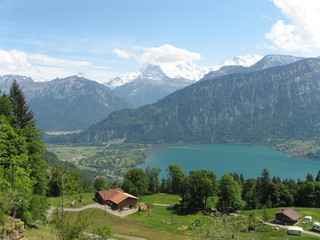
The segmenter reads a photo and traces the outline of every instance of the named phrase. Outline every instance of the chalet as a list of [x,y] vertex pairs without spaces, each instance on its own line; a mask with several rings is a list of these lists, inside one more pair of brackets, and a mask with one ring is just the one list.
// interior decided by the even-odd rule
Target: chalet
[[106,204],[112,208],[113,209],[123,210],[127,208],[136,208],[138,204],[139,198],[124,192],[122,189],[118,188],[115,189],[107,190],[97,192],[95,196],[97,201],[101,204]]
[[282,222],[282,223],[291,225],[299,221],[302,216],[302,215],[295,211],[296,210],[290,209],[283,209],[280,211],[275,213],[275,216],[276,220]]

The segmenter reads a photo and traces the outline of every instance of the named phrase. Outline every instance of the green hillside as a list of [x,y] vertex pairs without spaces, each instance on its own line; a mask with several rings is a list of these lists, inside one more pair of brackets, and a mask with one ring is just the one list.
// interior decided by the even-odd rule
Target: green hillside
[[190,143],[264,143],[277,140],[308,139],[319,136],[320,82],[320,59],[305,59],[288,65],[270,68],[252,73],[242,74],[232,74],[199,82],[176,92],[155,103],[135,109],[127,109],[114,112],[98,124],[93,126],[78,136],[76,141],[89,142],[102,142],[119,138],[126,138],[126,142],[145,142]]

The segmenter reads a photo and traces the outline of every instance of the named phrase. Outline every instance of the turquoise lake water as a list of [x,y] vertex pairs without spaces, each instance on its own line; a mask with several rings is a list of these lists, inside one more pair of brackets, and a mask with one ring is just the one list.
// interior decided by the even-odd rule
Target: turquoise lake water
[[308,172],[315,176],[320,169],[320,161],[316,160],[310,160],[293,158],[286,153],[267,147],[235,145],[236,146],[224,145],[198,145],[194,146],[183,146],[159,148],[146,151],[147,157],[146,163],[138,167],[145,169],[147,166],[152,167],[160,167],[162,170],[161,177],[167,177],[165,169],[167,168],[170,163],[181,164],[187,174],[190,170],[210,169],[216,172],[219,177],[230,172],[242,173],[246,179],[252,177],[261,176],[261,173],[264,168],[268,169],[271,176],[278,176],[282,179],[288,178],[305,180],[305,178]]

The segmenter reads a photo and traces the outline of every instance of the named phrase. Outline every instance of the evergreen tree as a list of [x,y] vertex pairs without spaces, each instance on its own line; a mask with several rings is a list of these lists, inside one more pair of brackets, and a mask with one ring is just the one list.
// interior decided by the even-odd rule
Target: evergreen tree
[[308,173],[306,177],[306,182],[314,182],[314,179],[312,174]]
[[250,178],[246,180],[243,186],[242,197],[245,202],[245,208],[248,209],[253,209],[258,208],[258,200],[255,185],[256,187],[256,179],[252,178]]
[[30,110],[28,105],[26,104],[25,97],[19,85],[16,80],[13,80],[13,81],[10,87],[10,92],[9,97],[12,103],[12,107],[13,107],[12,111],[14,118],[15,116],[14,123],[18,124],[21,128],[25,128],[30,123],[34,124],[34,115],[32,111]]
[[12,201],[11,212],[13,216],[17,216],[26,221],[31,221],[43,215],[47,206],[46,192],[47,188],[47,166],[43,154],[45,150],[45,146],[41,139],[42,137],[41,131],[35,127],[33,115],[25,101],[24,95],[16,81],[13,82],[10,88],[10,96],[2,95],[0,99],[0,166],[3,170],[5,174],[1,177],[11,184],[0,186],[0,194],[6,193]]
[[272,183],[270,177],[269,171],[267,169],[263,169],[262,174],[262,176],[258,178],[259,180],[257,183],[256,187],[259,198],[260,205],[263,206],[267,204],[270,205],[271,199],[271,195],[270,195],[272,191]]
[[316,182],[319,182],[320,180],[320,170],[319,170],[315,179]]
[[[11,120],[12,116],[12,114],[11,116],[13,110],[12,108],[12,104],[8,96],[4,94],[1,96],[0,97],[0,115],[2,115],[9,121]],[[1,95],[1,90],[0,93]]]
[[167,193],[167,189],[166,180],[167,179],[163,178],[161,180],[160,188],[160,192],[163,193]]

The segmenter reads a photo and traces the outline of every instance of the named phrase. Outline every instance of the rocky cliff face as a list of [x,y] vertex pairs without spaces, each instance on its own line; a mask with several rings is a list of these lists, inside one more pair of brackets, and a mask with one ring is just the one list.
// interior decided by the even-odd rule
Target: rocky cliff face
[[130,142],[152,142],[163,141],[168,142],[205,143],[213,143],[264,142],[270,139],[280,138],[285,139],[315,137],[320,133],[319,123],[320,119],[320,59],[306,59],[288,65],[270,68],[256,72],[241,74],[232,74],[216,78],[214,77],[194,84],[170,95],[154,104],[141,107],[135,110],[123,110],[112,113],[99,124],[92,127],[81,135],[82,139],[89,142],[98,141],[105,141],[116,138],[124,138]]

